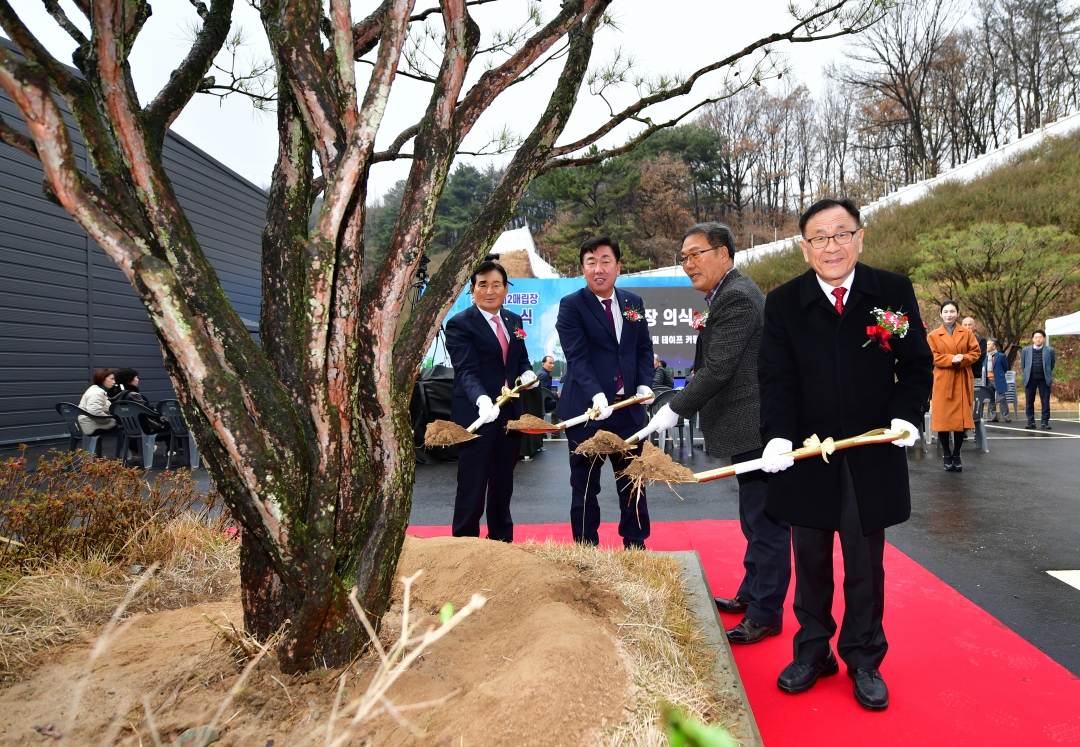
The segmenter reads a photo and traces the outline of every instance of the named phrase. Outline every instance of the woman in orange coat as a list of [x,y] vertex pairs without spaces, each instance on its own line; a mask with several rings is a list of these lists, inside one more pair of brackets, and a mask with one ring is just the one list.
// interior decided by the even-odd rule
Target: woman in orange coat
[[982,355],[980,346],[973,333],[956,323],[959,308],[953,300],[942,302],[940,313],[943,324],[928,334],[928,342],[934,356],[934,380],[931,404],[931,428],[938,433],[944,453],[944,470],[962,472],[960,450],[966,429],[973,428],[974,380],[971,366]]

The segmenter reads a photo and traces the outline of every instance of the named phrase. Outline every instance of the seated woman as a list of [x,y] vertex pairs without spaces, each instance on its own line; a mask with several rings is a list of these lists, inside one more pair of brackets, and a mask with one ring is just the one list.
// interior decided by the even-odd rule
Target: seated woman
[[106,392],[115,385],[115,374],[111,369],[103,368],[94,372],[93,383],[84,393],[78,405],[81,409],[93,415],[109,419],[107,420],[98,420],[79,415],[79,424],[84,434],[89,435],[102,431],[110,431],[118,425],[117,421],[111,417],[109,408],[110,403]]
[[[116,386],[109,393],[110,399],[114,402],[133,402],[148,408],[153,409],[147,399],[140,392],[138,387],[139,381],[138,371],[129,367],[118,369],[115,375]],[[161,418],[140,414],[139,419],[144,431],[149,434],[161,433],[169,430],[169,424]]]

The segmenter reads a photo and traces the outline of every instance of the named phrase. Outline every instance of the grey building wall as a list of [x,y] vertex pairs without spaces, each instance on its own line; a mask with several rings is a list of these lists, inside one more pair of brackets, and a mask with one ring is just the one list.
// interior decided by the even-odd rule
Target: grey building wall
[[[140,389],[152,403],[175,396],[164,369],[161,350],[143,305],[124,275],[63,209],[45,199],[42,193],[43,174],[39,162],[15,149],[0,143],[0,445],[64,435],[65,427],[55,410],[56,402],[78,403],[96,368],[132,366],[140,371]],[[170,131],[164,146],[164,166],[228,297],[253,333],[257,333],[261,296],[261,233],[265,218],[267,193]],[[0,90],[0,113],[10,126],[27,131],[14,103]],[[68,121],[80,169],[87,169],[86,151],[70,117]]]

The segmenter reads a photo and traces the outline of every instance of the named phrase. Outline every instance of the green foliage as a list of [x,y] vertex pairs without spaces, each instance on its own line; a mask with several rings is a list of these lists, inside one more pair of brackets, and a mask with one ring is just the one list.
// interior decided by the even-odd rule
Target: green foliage
[[797,242],[793,242],[791,247],[782,250],[759,258],[754,261],[739,266],[739,271],[753,280],[763,292],[767,293],[784,283],[804,273],[808,268]]
[[874,213],[866,222],[866,237],[863,261],[879,268],[910,275],[917,265],[921,234],[950,226],[960,231],[983,222],[1019,223],[1029,226],[1055,226],[1065,232],[1080,236],[1080,212],[1076,208],[1077,196],[1080,192],[1080,133],[1065,137],[1047,139],[1043,144],[1018,155],[1007,164],[965,184],[947,183],[936,188],[928,197],[908,205],[897,205]]
[[214,491],[204,497],[198,490],[189,470],[161,472],[151,484],[141,469],[123,467],[119,461],[97,458],[85,452],[53,452],[39,460],[36,469],[29,470],[25,454],[0,462],[0,565],[24,564],[46,559],[99,556],[112,559],[153,523],[164,524],[199,506],[207,510],[214,508],[218,498]]
[[738,747],[738,742],[725,730],[716,726],[709,726],[694,718],[685,714],[682,710],[669,705],[664,712],[665,721],[668,733],[669,747]]
[[[956,231],[949,227],[938,232],[919,235],[920,251],[915,257],[920,264],[913,274],[913,280],[934,295],[936,300],[953,299],[959,303],[962,314],[978,318],[998,341],[1003,352],[1024,341],[1070,284],[1080,280],[1080,250],[1075,236],[1054,226],[1031,228],[1019,223],[979,223],[965,230]],[[1015,358],[1015,347],[1010,353],[1010,360]]]
[[630,157],[636,160],[652,159],[665,154],[681,159],[688,166],[692,178],[690,200],[695,223],[720,219],[728,199],[729,186],[724,177],[724,141],[714,129],[689,124],[656,132],[631,153]]

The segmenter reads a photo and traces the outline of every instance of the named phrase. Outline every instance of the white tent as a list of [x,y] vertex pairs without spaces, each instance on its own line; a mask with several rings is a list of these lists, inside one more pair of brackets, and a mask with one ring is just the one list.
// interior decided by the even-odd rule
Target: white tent
[[1063,317],[1046,320],[1045,331],[1048,335],[1061,335],[1080,334],[1080,311]]

